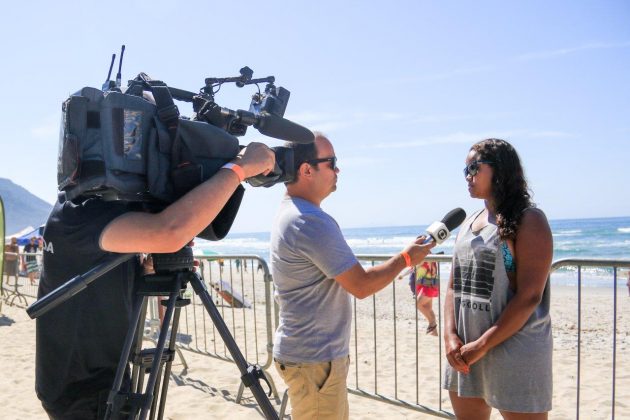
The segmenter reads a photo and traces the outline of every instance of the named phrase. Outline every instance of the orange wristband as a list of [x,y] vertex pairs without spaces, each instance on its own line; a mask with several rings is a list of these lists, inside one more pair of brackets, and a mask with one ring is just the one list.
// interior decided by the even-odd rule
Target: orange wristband
[[405,266],[407,267],[411,267],[411,259],[410,255],[406,252],[405,251],[401,252],[401,255],[405,261]]
[[233,171],[238,176],[239,180],[239,182],[243,182],[244,178],[245,180],[245,175],[244,171],[241,166],[238,165],[230,162],[222,166],[222,168],[229,169]]

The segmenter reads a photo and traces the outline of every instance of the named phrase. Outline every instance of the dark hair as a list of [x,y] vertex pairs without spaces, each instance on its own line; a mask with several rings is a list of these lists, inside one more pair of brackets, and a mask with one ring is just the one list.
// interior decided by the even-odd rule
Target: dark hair
[[536,206],[531,200],[531,196],[519,157],[515,149],[505,140],[490,138],[481,141],[473,145],[470,150],[474,150],[477,154],[477,159],[490,161],[493,169],[492,192],[500,237],[504,239],[515,239],[519,224],[524,210]]
[[[299,169],[302,164],[309,161],[313,160],[317,158],[317,151],[315,141],[311,142],[313,143],[303,144],[291,142],[285,142],[284,147],[293,149],[294,155],[293,169],[296,175],[294,180],[284,184],[290,184],[296,182],[299,176]],[[315,139],[320,138],[326,138],[323,134],[318,132],[314,132]],[[317,170],[317,167],[314,168]]]

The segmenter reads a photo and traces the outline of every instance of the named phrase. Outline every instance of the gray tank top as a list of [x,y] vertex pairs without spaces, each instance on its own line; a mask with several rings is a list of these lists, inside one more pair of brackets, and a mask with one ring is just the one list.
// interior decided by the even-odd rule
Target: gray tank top
[[[545,412],[551,410],[552,390],[552,344],[549,282],[547,281],[541,302],[521,329],[511,337],[490,351],[480,360],[471,366],[470,373],[466,375],[458,373],[447,364],[444,380],[444,388],[456,392],[462,397],[481,397],[491,406],[498,409],[515,412]],[[489,225],[477,232],[472,231],[471,224],[481,212],[476,212],[464,225],[454,248],[453,269],[454,313],[458,334],[464,343],[475,341],[488,329],[495,324],[514,293],[509,286],[509,281],[500,248],[501,240],[496,225]]]

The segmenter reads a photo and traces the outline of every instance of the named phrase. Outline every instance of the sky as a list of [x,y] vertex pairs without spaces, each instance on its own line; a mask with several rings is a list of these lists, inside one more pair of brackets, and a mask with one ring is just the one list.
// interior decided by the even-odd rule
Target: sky
[[[5,99],[0,103],[1,144],[0,177],[8,178],[51,204],[56,200],[56,170],[61,103],[84,86],[100,87],[105,80],[111,57],[124,43],[123,82],[143,72],[174,87],[197,92],[206,77],[236,77],[241,66],[249,66],[257,77],[275,76],[277,84],[292,92],[285,117],[328,136],[334,145],[340,171],[337,190],[321,204],[343,228],[429,224],[457,206],[471,213],[484,204],[469,197],[462,171],[471,144],[493,136],[509,141],[519,152],[536,204],[552,219],[630,216],[630,142],[630,1],[494,1],[456,2],[403,1],[373,2],[347,1],[182,2],[129,0],[102,2],[38,1],[6,3],[0,21],[0,89]],[[268,232],[285,188],[281,184],[268,189],[248,187],[232,232]],[[255,87],[224,86],[214,99],[220,106],[247,109]],[[240,144],[258,140],[274,147],[282,143],[250,128]],[[181,114],[192,116],[187,104],[180,104]]]

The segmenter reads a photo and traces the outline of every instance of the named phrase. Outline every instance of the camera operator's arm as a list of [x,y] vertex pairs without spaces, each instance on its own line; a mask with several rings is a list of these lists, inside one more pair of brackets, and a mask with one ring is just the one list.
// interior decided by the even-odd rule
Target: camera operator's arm
[[343,273],[334,278],[341,286],[358,299],[362,299],[371,295],[382,289],[394,280],[397,274],[401,272],[406,266],[407,262],[403,256],[405,252],[410,258],[410,262],[412,266],[421,263],[436,243],[432,241],[427,244],[422,244],[427,237],[421,236],[413,243],[405,248],[403,252],[378,265],[365,270],[362,265],[358,263]]
[[[229,169],[221,169],[211,178],[193,189],[159,213],[130,212],[120,216],[108,224],[101,234],[100,241],[101,248],[106,251],[122,253],[159,253],[174,252],[180,249],[214,220],[236,189],[240,182],[238,174]],[[273,151],[262,143],[251,143],[232,161],[243,169],[245,179],[260,174],[267,174],[274,168],[275,158]]]

